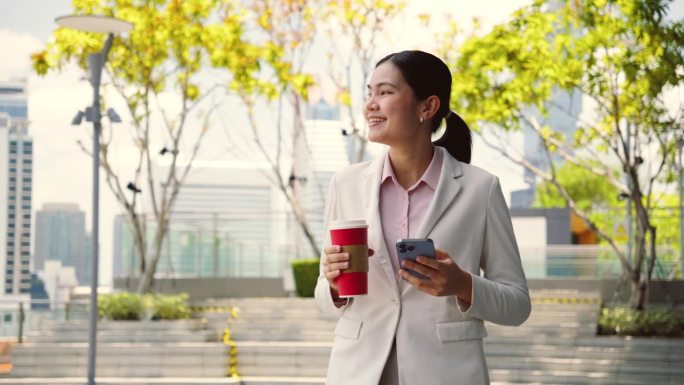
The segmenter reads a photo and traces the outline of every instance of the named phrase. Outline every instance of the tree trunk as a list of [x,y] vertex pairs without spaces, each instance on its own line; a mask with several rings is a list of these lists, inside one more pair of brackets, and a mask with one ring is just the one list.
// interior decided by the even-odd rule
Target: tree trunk
[[157,230],[155,234],[153,254],[152,259],[148,265],[144,273],[139,279],[137,292],[140,294],[145,294],[151,291],[157,266],[162,252],[162,244],[167,232],[168,220],[163,213],[160,219],[159,217]]

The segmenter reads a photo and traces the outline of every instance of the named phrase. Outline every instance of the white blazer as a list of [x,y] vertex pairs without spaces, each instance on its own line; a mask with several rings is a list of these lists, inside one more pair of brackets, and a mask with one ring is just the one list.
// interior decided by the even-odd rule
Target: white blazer
[[400,384],[405,385],[439,384],[477,385],[490,383],[483,348],[483,339],[486,335],[484,320],[503,325],[520,325],[529,317],[531,304],[508,209],[497,178],[484,170],[458,161],[440,147],[435,147],[435,151],[443,151],[444,157],[440,179],[435,194],[416,236],[433,239],[436,247],[447,252],[460,267],[473,275],[472,304],[468,309],[454,297],[435,297],[421,292],[407,283],[400,292],[383,236],[379,208],[379,187],[385,157],[381,156],[372,161],[350,165],[336,174],[332,179],[326,205],[324,224],[327,247],[330,243],[328,227],[333,220],[365,219],[369,225],[368,243],[376,254],[369,261],[368,295],[355,297],[346,307],[336,308],[333,304],[328,283],[321,270],[315,292],[317,304],[323,312],[339,317],[327,373],[327,384],[377,385],[395,338]]

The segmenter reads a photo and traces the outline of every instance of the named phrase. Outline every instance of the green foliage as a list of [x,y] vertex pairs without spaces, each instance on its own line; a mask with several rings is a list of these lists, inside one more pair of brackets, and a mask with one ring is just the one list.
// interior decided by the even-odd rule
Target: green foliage
[[[577,166],[571,163],[565,163],[556,169],[556,175],[557,181],[564,186],[566,190],[575,201],[580,209],[587,211],[599,210],[609,207],[615,207],[618,203],[618,189],[604,178],[582,167]],[[566,201],[559,193],[556,187],[549,182],[543,182],[538,187],[533,204],[534,207],[562,207],[566,206]],[[599,166],[597,162],[587,161],[587,164]],[[613,175],[617,176],[618,172],[616,170]]]
[[151,320],[168,320],[185,319],[190,317],[190,309],[188,303],[188,293],[182,293],[174,295],[147,294],[143,297],[147,308],[151,311]]
[[293,271],[296,288],[297,293],[299,297],[313,297],[318,276],[319,276],[319,260],[315,258],[311,259],[302,259],[293,261],[291,264]]
[[98,297],[98,312],[100,317],[112,320],[139,320],[142,318],[143,308],[143,302],[138,294],[125,292],[116,294],[100,295]]
[[[505,155],[516,152],[509,143],[510,134],[528,128],[535,131],[552,159],[568,159],[604,178],[605,183],[576,171],[567,172],[561,186],[573,190],[569,200],[580,200],[575,211],[595,225],[601,235],[623,259],[624,274],[636,286],[655,257],[647,243],[657,240],[653,211],[657,190],[673,182],[674,154],[679,133],[674,128],[684,124],[684,116],[678,111],[671,115],[665,105],[666,93],[674,87],[680,87],[684,81],[684,21],[664,18],[670,1],[612,0],[538,0],[516,12],[507,22],[496,26],[487,34],[470,36],[448,60],[453,73],[452,106],[475,129],[498,140],[497,150]],[[593,210],[602,205],[611,210],[616,190],[634,198],[636,228],[634,264],[629,264],[612,239],[614,220],[594,221],[596,212],[587,215],[580,207]],[[564,122],[547,120],[550,109],[570,115],[575,112],[552,101],[553,92],[581,92],[589,109],[580,116],[568,116],[579,121],[578,133],[572,138],[563,138]],[[551,181],[554,175],[511,156],[545,181]],[[547,184],[538,200],[562,202]],[[642,307],[644,298],[640,291],[635,291],[634,307]],[[597,194],[596,202],[583,187]]]
[[615,308],[602,308],[599,322],[599,333],[606,335],[637,336],[654,336],[677,337],[684,337],[684,316],[676,311],[664,309],[657,309],[637,310],[620,307]]
[[99,317],[111,320],[141,320],[144,313],[149,312],[152,320],[172,320],[189,318],[190,312],[187,293],[182,293],[174,295],[147,294],[143,296],[136,293],[123,292],[114,294],[102,295],[98,295],[98,307]]

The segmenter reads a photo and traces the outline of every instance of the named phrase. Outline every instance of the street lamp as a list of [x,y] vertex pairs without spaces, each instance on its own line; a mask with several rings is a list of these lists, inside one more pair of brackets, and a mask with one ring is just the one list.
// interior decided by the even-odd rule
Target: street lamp
[[677,160],[678,182],[679,204],[679,219],[680,231],[679,235],[680,251],[680,267],[683,274],[684,274],[684,214],[683,210],[684,202],[684,194],[682,189],[683,179],[683,169],[684,165],[682,163],[682,147],[684,147],[684,137],[680,137],[677,141]]
[[[55,21],[59,26],[87,32],[104,33],[108,34],[102,51],[88,55],[88,63],[91,75],[90,80],[93,90],[92,118],[94,131],[93,136],[93,171],[92,234],[92,256],[90,302],[89,337],[88,366],[88,385],[95,385],[96,332],[98,311],[97,300],[99,249],[99,161],[101,124],[100,101],[99,91],[102,71],[109,51],[113,42],[114,34],[130,31],[134,27],[132,23],[106,16],[92,15],[70,15],[59,17]],[[87,112],[77,116],[72,123],[79,122]],[[113,120],[113,115],[108,112],[108,116]]]

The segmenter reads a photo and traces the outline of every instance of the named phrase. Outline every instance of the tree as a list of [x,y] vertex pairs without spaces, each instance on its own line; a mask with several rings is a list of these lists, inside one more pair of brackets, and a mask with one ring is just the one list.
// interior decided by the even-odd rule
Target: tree
[[[672,182],[676,138],[682,131],[682,105],[674,113],[668,112],[663,98],[667,91],[682,84],[684,63],[683,49],[684,27],[682,21],[669,22],[665,18],[669,1],[662,0],[646,1],[629,0],[547,1],[537,0],[532,5],[518,10],[507,23],[496,26],[486,35],[468,37],[450,64],[454,74],[453,108],[479,131],[480,138],[503,155],[533,172],[538,178],[555,187],[570,208],[592,228],[613,250],[620,259],[625,278],[629,280],[632,291],[631,305],[642,310],[656,260],[657,230],[652,218],[657,187]],[[596,223],[559,178],[554,157],[600,176],[633,202],[636,216],[635,259],[629,260],[606,228]],[[552,108],[570,112],[550,101],[553,91],[579,89],[593,104],[591,117],[579,116],[580,126],[574,138],[565,138],[559,127],[550,127],[545,118]],[[526,126],[538,135],[547,161],[547,168],[536,166],[528,161],[510,145],[510,136],[520,132]]]
[[[274,86],[273,93],[263,95],[268,103],[278,102],[276,121],[276,153],[272,154],[266,146],[257,122],[255,105],[259,97],[248,89],[237,89],[237,93],[244,106],[257,150],[270,166],[269,179],[278,189],[286,200],[314,255],[319,255],[321,248],[317,243],[306,218],[299,194],[302,178],[299,171],[299,149],[309,152],[303,118],[303,104],[308,98],[308,90],[314,84],[312,76],[304,73],[303,68],[314,40],[316,16],[320,11],[320,2],[301,0],[258,0],[247,3],[256,17],[255,29],[263,32],[267,40],[267,44],[277,55],[279,63],[275,63],[272,78]],[[292,113],[292,121],[291,130],[283,130],[282,99],[286,98]],[[287,173],[288,162],[283,162],[283,153],[291,149],[290,169]],[[292,133],[289,146],[284,141],[284,131]]]
[[[146,237],[146,215],[136,205],[137,193],[127,195],[122,176],[128,171],[115,169],[109,147],[113,131],[101,135],[100,161],[106,176],[106,181],[125,213],[126,220],[133,232],[134,243],[139,259],[139,293],[151,291],[157,264],[161,255],[163,242],[169,230],[169,220],[175,201],[210,126],[209,118],[221,101],[210,99],[227,85],[230,90],[259,94],[271,93],[275,86],[258,78],[264,66],[286,66],[279,59],[279,51],[268,45],[249,43],[244,27],[245,11],[229,0],[73,0],[74,14],[100,14],[117,17],[134,23],[134,29],[126,36],[117,38],[110,51],[106,69],[112,84],[126,103],[134,131],[133,142],[138,152],[137,166],[133,172],[134,184],[131,189],[145,194],[152,210],[151,216],[156,226],[151,240]],[[43,50],[32,55],[34,70],[40,74],[60,70],[64,64],[74,60],[85,69],[87,55],[101,49],[102,36],[61,28],[55,31],[52,39]],[[197,75],[208,65],[222,71],[226,78],[215,84],[204,84]],[[154,157],[166,145],[160,154],[170,156],[170,165],[164,175],[157,175],[153,167]],[[173,93],[179,107],[173,115],[160,105],[159,97],[162,92]],[[193,112],[198,112],[203,127],[196,131],[187,126]],[[145,187],[139,186],[144,179]]]
[[[328,74],[337,87],[337,100],[343,105],[351,128],[343,134],[351,136],[354,144],[350,159],[352,163],[364,161],[368,139],[365,125],[359,125],[357,117],[363,109],[362,101],[365,100],[366,86],[372,67],[378,40],[390,21],[401,13],[405,7],[405,1],[365,0],[328,0],[328,5],[326,19],[328,23],[323,24],[330,41],[330,48],[328,54],[330,68]],[[342,48],[340,43],[351,43],[349,49]],[[339,35],[348,37],[351,41],[339,39]],[[360,78],[355,76],[355,71],[360,71]]]

